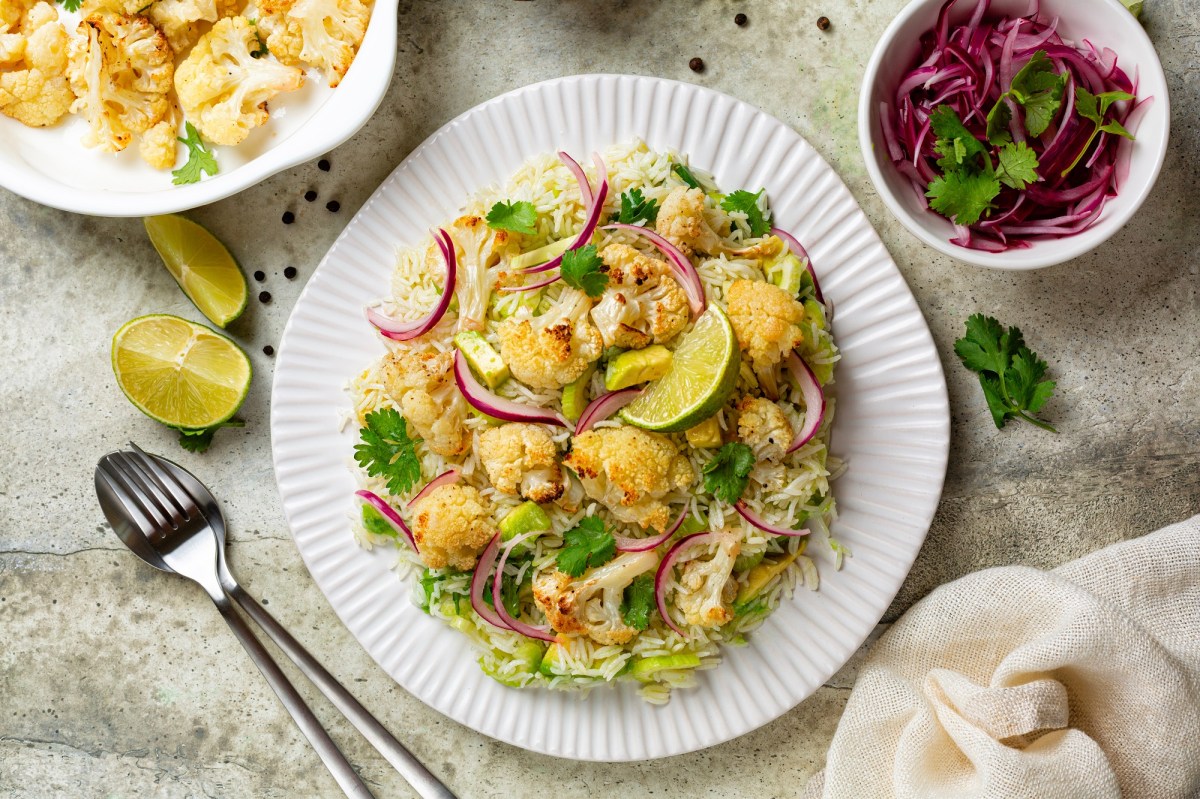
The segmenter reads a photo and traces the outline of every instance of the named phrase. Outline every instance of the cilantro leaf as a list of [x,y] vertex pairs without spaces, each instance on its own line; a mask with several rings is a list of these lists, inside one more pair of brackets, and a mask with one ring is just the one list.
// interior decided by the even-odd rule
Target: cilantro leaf
[[[532,569],[526,569],[521,580],[507,579],[502,583],[501,601],[509,614],[515,617],[519,615],[520,595],[522,588],[532,582]],[[483,599],[489,606],[494,607],[493,581],[489,578],[485,584]],[[510,562],[515,562],[510,558]]]
[[625,590],[621,610],[623,619],[626,625],[638,630],[644,630],[648,627],[650,614],[656,606],[656,599],[654,585],[654,576],[648,572],[637,576]]
[[758,204],[759,199],[766,190],[761,188],[757,193],[751,193],[745,190],[737,190],[726,196],[720,203],[721,207],[728,212],[745,212],[752,237],[760,237],[766,235],[770,230],[769,215],[765,215]]
[[616,544],[614,536],[608,531],[603,521],[597,516],[588,516],[580,520],[578,526],[564,533],[564,543],[556,558],[557,569],[573,577],[581,576],[588,568],[597,567],[613,559],[616,553]]
[[409,435],[405,418],[395,409],[385,408],[367,414],[365,427],[360,430],[361,442],[354,447],[356,461],[371,476],[381,476],[386,478],[388,491],[394,495],[404,494],[421,479],[421,465],[415,450],[415,445],[420,439]]
[[[1025,126],[1031,136],[1040,136],[1048,127],[1059,107],[1066,82],[1066,73],[1059,74],[1054,71],[1054,65],[1044,50],[1038,50],[1014,76],[1009,90],[1005,96],[1010,97],[1023,107],[1025,118]],[[998,101],[1004,103],[1004,96]]]
[[1011,108],[1004,98],[1001,98],[987,115],[986,122],[986,136],[990,144],[998,146],[1012,142],[1009,126],[1012,116]]
[[531,202],[523,201],[508,203],[502,201],[494,204],[486,217],[488,226],[497,230],[505,230],[523,234],[532,235],[536,233],[535,225],[537,220],[537,213],[536,208]]
[[188,147],[188,160],[183,166],[172,172],[174,185],[180,185],[196,183],[200,181],[203,173],[212,176],[217,174],[218,166],[214,155],[201,140],[198,132],[191,122],[185,122],[185,129],[186,137],[177,139]]
[[618,218],[619,222],[625,224],[635,224],[644,220],[648,225],[653,226],[658,216],[658,207],[657,200],[652,199],[648,200],[644,199],[641,190],[634,188],[621,195],[621,208]]
[[81,0],[59,0],[64,9],[69,12],[77,12],[80,8],[81,4]]
[[1135,137],[1116,120],[1110,120],[1106,123],[1103,119],[1114,102],[1135,100],[1134,95],[1121,91],[1113,91],[1093,94],[1084,88],[1078,87],[1075,94],[1075,109],[1080,116],[1094,123],[1095,127],[1085,143],[1069,166],[1060,173],[1062,177],[1068,175],[1083,158],[1098,135],[1102,132],[1118,135],[1131,139]]
[[756,463],[753,451],[746,444],[738,442],[725,443],[703,467],[705,490],[712,494],[717,498],[731,505],[738,501],[748,485],[748,476]]
[[1126,129],[1122,124],[1115,120],[1110,120],[1099,128],[1100,131],[1121,136],[1128,139],[1133,140],[1134,138],[1133,134]]
[[690,188],[700,188],[699,182],[685,165],[676,163],[672,167],[672,171]]
[[926,194],[930,199],[930,206],[936,211],[953,220],[959,225],[968,226],[977,222],[984,212],[992,207],[991,201],[1000,193],[1000,182],[995,174],[974,173],[961,170],[948,172],[930,183]]
[[[951,169],[964,164],[974,157],[981,155],[988,159],[986,147],[966,127],[953,109],[945,105],[940,105],[930,115],[931,130],[936,135],[935,150],[945,157],[937,163],[944,169]],[[948,159],[953,159],[944,163]]]
[[214,435],[217,430],[227,427],[245,427],[245,421],[238,419],[232,419],[207,428],[197,429],[174,428],[180,433],[179,443],[185,450],[195,453],[203,453],[210,447]]
[[1036,152],[1028,147],[1026,143],[1014,144],[1010,142],[999,150],[998,157],[999,165],[995,174],[1001,182],[1014,189],[1023,190],[1028,184],[1036,182],[1039,178],[1036,170],[1039,164]]
[[1053,380],[1044,380],[1048,365],[1025,345],[1021,331],[1014,327],[1006,328],[993,318],[974,313],[968,320],[966,336],[955,342],[955,351],[968,369],[977,373],[990,412],[997,428],[1002,428],[1009,419],[1019,419],[1055,433],[1054,427],[1031,415],[1040,411],[1057,386]]
[[1025,126],[1030,135],[1035,137],[1040,136],[1046,131],[1061,105],[1062,94],[1066,84],[1066,74],[1059,76],[1057,84],[1053,89],[1036,93],[1024,98],[1022,105],[1024,113]]
[[587,245],[564,253],[561,263],[561,275],[564,282],[571,287],[584,291],[588,296],[596,297],[603,293],[609,279],[608,275],[601,271],[603,262],[597,253],[597,245]]

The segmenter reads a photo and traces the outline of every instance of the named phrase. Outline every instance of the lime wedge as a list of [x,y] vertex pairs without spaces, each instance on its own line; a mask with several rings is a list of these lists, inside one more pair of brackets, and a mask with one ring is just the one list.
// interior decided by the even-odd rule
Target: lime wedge
[[650,430],[662,432],[678,432],[693,427],[714,414],[724,405],[735,387],[740,368],[740,350],[728,317],[716,305],[710,305],[691,331],[686,334],[674,354],[669,371],[658,380],[650,384],[638,398],[618,413],[627,423]]
[[211,322],[223,328],[239,316],[247,306],[248,292],[245,278],[236,261],[224,245],[202,226],[179,215],[163,215],[145,218],[144,225],[151,241],[169,271],[189,299]]
[[131,402],[150,417],[168,426],[192,430],[208,428],[226,421],[236,413],[246,396],[252,376],[251,364],[245,352],[230,339],[207,328],[172,315],[150,315],[133,319],[118,330],[112,343],[112,365],[118,384]]

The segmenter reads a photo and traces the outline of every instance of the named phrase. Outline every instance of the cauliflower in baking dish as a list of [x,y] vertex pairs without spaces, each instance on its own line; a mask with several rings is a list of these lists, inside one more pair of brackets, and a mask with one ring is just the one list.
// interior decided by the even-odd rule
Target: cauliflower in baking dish
[[383,379],[387,392],[400,407],[403,414],[433,452],[448,457],[458,456],[468,449],[471,437],[464,426],[465,412],[464,402],[453,379],[453,353],[429,351],[417,353],[409,351],[397,351],[386,356],[383,363]]
[[55,9],[50,3],[27,4],[10,0],[0,0],[0,112],[34,128],[52,125],[66,114],[75,98],[66,76],[68,60],[68,38]]
[[751,366],[764,392],[771,396],[778,396],[775,373],[777,365],[796,347],[803,341],[803,333],[799,325],[804,316],[804,306],[785,290],[765,281],[738,279],[731,284],[727,293],[728,315],[741,348],[750,359]]
[[523,423],[510,423],[483,431],[479,438],[478,455],[494,487],[502,493],[516,494],[538,503],[554,502],[563,495],[565,488],[563,473],[558,461],[558,452],[549,432],[540,425]]
[[285,64],[296,65],[303,63],[321,68],[326,72],[330,87],[336,87],[347,71],[364,36],[371,11],[370,6],[360,0],[259,0],[261,16],[257,24],[267,37],[267,47],[273,55]]
[[253,128],[265,123],[269,116],[267,102],[280,93],[297,89],[304,83],[303,70],[281,64],[267,58],[256,58],[251,54],[259,50],[259,43],[253,27],[245,18],[238,16],[221,19],[194,46],[175,74],[175,85],[180,103],[187,117],[206,140],[219,145],[236,145],[243,141]]
[[532,387],[557,389],[579,378],[603,352],[604,342],[599,331],[589,318],[592,302],[586,294],[574,288],[564,288],[555,305],[544,314],[533,319],[506,319],[498,329],[501,356],[516,379]]
[[[236,15],[240,11],[241,0],[156,0],[143,12],[164,34],[176,54],[183,54],[219,19]],[[141,5],[144,0],[133,0]]]
[[687,296],[681,286],[670,276],[667,264],[660,259],[648,256],[625,244],[610,244],[600,253],[603,263],[599,270],[608,275],[609,281],[601,299],[591,311],[591,316],[602,336],[606,347],[616,346],[632,349],[642,348],[654,343],[663,343],[675,337],[687,324],[690,314]]
[[461,570],[473,569],[479,555],[497,531],[489,522],[490,506],[477,490],[469,485],[457,484],[440,486],[413,505],[413,534],[421,559],[428,567],[437,569],[449,567]]
[[704,214],[705,193],[699,188],[689,189],[684,185],[672,190],[663,202],[656,221],[656,231],[686,255],[698,252],[717,255],[724,248],[719,234],[711,227]]
[[695,480],[695,474],[686,456],[682,455],[674,443],[664,436],[632,427],[592,429],[575,437],[571,453],[563,461],[577,474],[588,496],[604,504],[618,520],[664,531],[670,522],[670,512],[662,498],[670,492],[687,488]]
[[737,403],[738,419],[738,438],[752,449],[757,461],[778,461],[783,458],[794,434],[790,423],[778,405],[768,399],[746,396]]
[[652,551],[637,553],[624,553],[605,564],[574,578],[556,569],[548,569],[535,575],[532,582],[535,603],[541,609],[556,632],[566,635],[586,635],[598,643],[606,645],[626,643],[638,634],[638,630],[625,624],[621,609],[625,590],[639,575],[653,571],[657,566],[659,557]]
[[683,613],[688,624],[707,628],[718,627],[733,619],[732,603],[737,593],[737,581],[731,576],[741,543],[733,533],[725,532],[714,535],[715,547],[711,547],[711,552],[702,552],[687,560],[681,569],[677,580],[678,586],[674,596],[675,604]]

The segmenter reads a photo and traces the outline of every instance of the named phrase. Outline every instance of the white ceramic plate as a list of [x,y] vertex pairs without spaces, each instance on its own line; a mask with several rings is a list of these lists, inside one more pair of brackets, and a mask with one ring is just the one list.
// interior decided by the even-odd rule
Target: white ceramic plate
[[[656,758],[695,750],[733,738],[776,718],[809,696],[850,657],[889,606],[922,543],[939,499],[947,461],[950,411],[940,362],[920,310],[874,230],[836,174],[800,136],[777,120],[732,97],[692,85],[644,77],[588,75],[559,79],[517,90],[476,107],[438,130],[387,178],[335,243],[301,295],[283,336],[275,376],[271,420],[275,467],[285,512],[306,565],[342,620],[387,673],[419,699],[459,722],[515,746],[567,758],[614,761]],[[727,649],[720,668],[700,674],[698,688],[676,691],[665,708],[646,705],[631,686],[600,686],[584,699],[570,693],[505,688],[480,672],[468,639],[412,606],[410,587],[389,571],[394,553],[361,551],[353,542],[348,521],[355,483],[347,467],[356,431],[337,432],[337,413],[350,405],[341,387],[383,351],[362,315],[363,304],[387,291],[397,248],[425,236],[428,227],[454,215],[470,192],[507,176],[532,155],[561,148],[579,154],[638,135],[653,148],[677,148],[727,187],[766,187],[781,226],[796,233],[813,257],[826,295],[836,304],[835,333],[844,358],[837,374],[838,408],[833,437],[833,451],[849,461],[849,471],[834,484],[841,516],[833,531],[854,553],[840,573],[823,563],[821,592],[800,591],[754,634],[748,647]]]

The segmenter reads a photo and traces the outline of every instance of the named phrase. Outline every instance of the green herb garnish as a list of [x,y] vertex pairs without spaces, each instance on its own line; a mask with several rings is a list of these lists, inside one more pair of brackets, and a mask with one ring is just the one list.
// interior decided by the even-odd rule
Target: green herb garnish
[[386,478],[388,491],[394,495],[401,495],[410,490],[421,478],[421,465],[415,450],[415,444],[421,439],[409,436],[406,419],[398,412],[390,407],[366,414],[366,427],[360,429],[361,442],[354,447],[354,458],[369,476],[380,476]]
[[634,188],[621,195],[621,209],[617,217],[617,221],[624,224],[636,224],[641,221],[645,221],[649,226],[653,226],[657,218],[659,212],[657,201],[653,199],[647,200],[643,197],[641,190]]
[[1067,75],[1054,72],[1054,66],[1044,50],[1038,50],[1014,76],[1009,90],[1000,96],[987,117],[987,139],[993,144],[999,146],[1012,141],[1009,127],[1012,111],[1009,101],[1021,107],[1024,115],[1024,126],[1031,136],[1038,137],[1046,130],[1060,106]]
[[583,291],[591,297],[596,297],[602,294],[610,277],[600,270],[604,263],[598,255],[597,245],[587,245],[564,253],[562,258],[560,272],[563,280],[567,285]]
[[1104,92],[1094,95],[1080,86],[1075,92],[1075,106],[1077,114],[1093,123],[1095,127],[1088,139],[1069,167],[1060,174],[1064,177],[1069,174],[1084,156],[1097,136],[1102,132],[1121,136],[1131,140],[1135,137],[1114,118],[1105,122],[1104,118],[1114,102],[1134,100],[1134,95],[1121,91]]
[[564,543],[556,558],[557,569],[573,577],[578,577],[588,569],[603,565],[614,558],[616,553],[616,544],[614,536],[608,531],[603,521],[594,515],[582,518],[577,527],[567,531],[563,534]]
[[731,442],[723,445],[703,468],[705,490],[724,502],[732,505],[738,501],[748,485],[748,476],[754,467],[756,460],[752,450],[748,445],[738,442]]
[[1057,432],[1051,425],[1034,417],[1051,396],[1056,385],[1054,381],[1043,379],[1048,365],[1025,346],[1020,329],[1013,327],[1004,328],[996,319],[975,313],[966,322],[966,336],[955,341],[955,351],[968,369],[977,373],[990,411],[997,428],[1002,428],[1009,418],[1020,419],[1051,432]]
[[493,229],[504,230],[529,235],[536,234],[535,226],[537,219],[537,213],[536,208],[531,202],[523,201],[508,203],[502,201],[494,204],[486,217],[487,225]]
[[200,181],[203,173],[211,176],[218,174],[218,167],[215,156],[201,140],[199,133],[191,122],[185,122],[185,136],[177,139],[188,147],[188,160],[183,166],[172,172],[174,185],[180,185],[196,183]]
[[729,212],[742,212],[746,214],[752,237],[760,237],[766,235],[770,230],[771,225],[767,217],[759,206],[758,201],[766,189],[761,189],[756,193],[752,193],[745,190],[737,190],[726,196],[720,203],[721,208]]
[[672,171],[691,189],[700,188],[700,183],[685,165],[676,163],[672,167]]
[[656,606],[656,600],[653,574],[646,573],[637,576],[624,591],[623,600],[621,610],[623,620],[627,626],[639,630],[644,630],[648,627],[650,614]]

